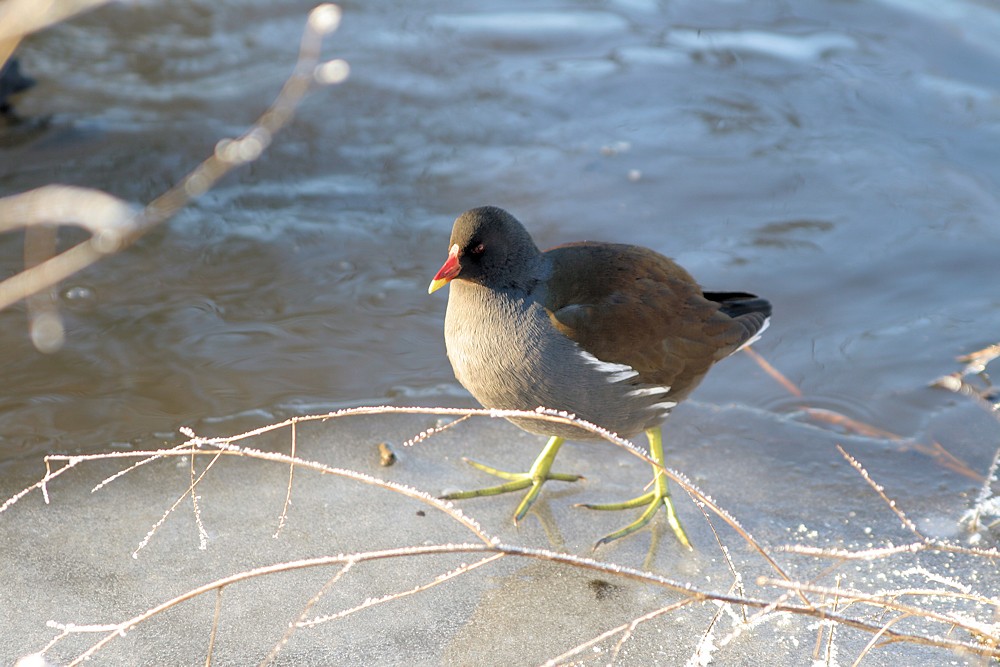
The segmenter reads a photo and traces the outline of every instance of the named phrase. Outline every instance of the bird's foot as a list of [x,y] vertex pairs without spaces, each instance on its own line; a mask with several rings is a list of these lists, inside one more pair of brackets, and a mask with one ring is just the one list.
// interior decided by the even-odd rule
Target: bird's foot
[[679,542],[690,550],[692,546],[681,524],[672,502],[667,484],[667,479],[662,470],[664,457],[660,427],[654,427],[646,431],[649,442],[651,459],[657,464],[653,466],[654,476],[652,490],[638,497],[619,503],[597,504],[580,504],[589,509],[609,511],[625,510],[641,507],[646,508],[638,519],[621,529],[602,538],[595,544],[595,548],[632,534],[648,524],[661,506],[665,508],[668,522]]
[[664,480],[662,485],[658,479],[654,485],[656,489],[638,497],[619,503],[595,504],[581,504],[580,506],[590,509],[608,511],[626,510],[645,506],[645,510],[638,519],[621,529],[603,537],[595,543],[595,548],[627,536],[641,529],[651,521],[661,506],[665,508],[668,522],[677,538],[684,547],[691,548],[691,544],[684,530],[676,513]]
[[549,472],[557,452],[562,443],[562,439],[553,437],[527,473],[516,473],[500,470],[466,458],[465,461],[479,470],[510,481],[500,485],[467,491],[460,491],[440,496],[446,500],[456,500],[496,495],[525,489],[529,489],[516,510],[513,518],[515,523],[523,519],[538,496],[544,483],[551,480],[569,482],[579,481],[584,478],[580,475]]

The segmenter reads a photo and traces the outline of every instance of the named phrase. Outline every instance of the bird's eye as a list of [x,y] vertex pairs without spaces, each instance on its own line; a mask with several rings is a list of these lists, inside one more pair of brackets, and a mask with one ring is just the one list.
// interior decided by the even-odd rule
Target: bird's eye
[[471,254],[476,255],[482,255],[485,251],[485,246],[483,243],[479,243],[470,250]]

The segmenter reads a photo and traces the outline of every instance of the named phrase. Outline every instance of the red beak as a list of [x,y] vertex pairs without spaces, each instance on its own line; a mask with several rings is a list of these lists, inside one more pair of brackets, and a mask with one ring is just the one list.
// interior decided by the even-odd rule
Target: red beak
[[435,275],[428,289],[428,293],[432,293],[439,289],[458,276],[461,271],[461,266],[458,259],[459,249],[458,244],[452,246],[446,261]]

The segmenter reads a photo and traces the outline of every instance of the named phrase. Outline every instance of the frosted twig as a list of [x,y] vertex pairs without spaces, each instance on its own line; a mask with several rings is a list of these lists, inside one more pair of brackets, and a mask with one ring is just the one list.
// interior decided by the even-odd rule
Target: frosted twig
[[472,415],[465,415],[449,422],[422,431],[415,436],[409,439],[402,444],[403,448],[412,446],[430,437],[446,430],[470,418]]
[[685,598],[670,605],[657,609],[629,622],[610,629],[600,635],[574,647],[563,653],[546,661],[542,667],[555,667],[562,664],[567,660],[606,640],[619,634],[623,635],[617,643],[611,658],[607,664],[613,664],[620,649],[636,627],[641,623],[671,612],[691,604],[694,600]]
[[[159,528],[186,497],[189,493],[194,497],[196,486],[205,476],[222,454],[222,452],[215,452],[215,455],[206,467],[197,478],[192,481],[189,486],[165,512],[147,533],[135,550],[131,553],[132,559],[137,559],[139,553],[149,542]],[[200,513],[196,513],[199,530],[199,541],[202,549],[204,547],[207,535],[200,521]],[[194,458],[192,455],[192,474],[193,472]]]
[[[323,421],[351,416],[379,414],[418,414],[453,415],[458,417],[483,416],[494,418],[524,418],[572,425],[595,434],[659,469],[698,502],[702,502],[736,531],[769,565],[782,578],[792,581],[771,556],[741,525],[738,520],[697,487],[682,473],[656,463],[643,451],[629,441],[596,425],[565,412],[542,408],[531,411],[483,409],[440,408],[381,406],[361,406],[315,415],[299,416],[230,436],[209,438],[197,437],[189,429],[190,438],[186,444],[192,447],[217,447],[231,454],[244,455],[306,467],[393,489],[430,503],[457,518],[484,540],[488,540],[479,526],[460,513],[451,503],[444,503],[423,492],[352,471],[330,468],[324,465],[278,454],[238,446],[234,444],[276,430],[311,421]],[[172,456],[177,454],[169,450],[160,450],[153,452],[109,452],[104,454],[76,456],[73,459],[90,460],[157,455]],[[70,458],[64,455],[49,455],[46,460],[56,461]],[[808,598],[802,597],[803,602],[808,605]],[[203,452],[191,452],[195,455]]]
[[[343,477],[396,492],[427,504],[444,513],[463,525],[486,543],[492,543],[494,539],[486,534],[474,519],[465,515],[450,502],[443,501],[423,491],[395,482],[384,480],[356,471],[333,467],[317,462],[293,457],[275,452],[267,452],[225,443],[228,438],[194,438],[187,443],[201,448],[210,446],[214,449],[182,450],[160,450],[123,452],[119,451],[88,455],[46,455],[46,462],[65,460],[71,462],[20,493],[7,503],[10,504],[67,469],[85,461],[93,461],[117,458],[139,458],[158,455],[164,458],[204,455],[213,457],[218,455],[241,456],[296,466],[335,476]],[[230,438],[234,440],[247,438],[244,434]]]
[[[76,626],[69,624],[49,623],[52,627],[70,632],[105,632],[109,633],[72,661],[69,666],[79,665],[113,640],[150,618],[179,604],[211,591],[248,579],[309,568],[392,558],[464,553],[499,554],[542,560],[628,579],[672,590],[686,597],[676,605],[713,600],[717,602],[761,608],[770,607],[779,612],[792,613],[835,623],[874,634],[881,631],[888,641],[905,642],[967,652],[985,656],[1000,657],[1000,650],[995,643],[975,643],[938,635],[927,636],[888,630],[883,626],[834,613],[822,608],[783,604],[776,607],[767,601],[700,590],[688,584],[631,568],[573,555],[496,543],[488,544],[448,544],[410,547],[309,559],[289,562],[258,568],[229,576],[195,588],[120,623],[100,626]],[[841,591],[841,595],[860,600],[870,598],[874,604],[925,617],[929,612],[872,596]],[[938,619],[951,625],[973,629],[981,636],[992,637],[988,626],[937,614]],[[763,580],[762,584],[786,587],[798,585],[778,580]],[[830,590],[819,587],[804,587],[820,594],[829,594]],[[666,613],[673,606],[652,613]],[[615,630],[623,632],[627,625]]]
[[874,634],[870,640],[862,650],[856,659],[852,664],[852,667],[860,667],[861,662],[868,653],[875,647],[891,626],[900,621],[912,616],[904,613],[896,616],[884,624],[881,630]]
[[[289,464],[289,472],[285,498],[277,527],[272,537],[277,540],[286,522],[288,510],[291,504],[292,487],[293,483],[295,466],[294,464]],[[298,421],[293,418],[290,425],[290,456],[295,459],[297,450],[297,425]]]
[[473,563],[461,566],[438,576],[432,581],[419,585],[407,590],[385,595],[378,598],[369,598],[362,603],[351,608],[335,613],[306,620],[301,618],[295,625],[300,628],[311,627],[343,618],[357,612],[371,607],[400,599],[429,589],[504,557],[505,553],[496,553]]
[[202,520],[200,507],[198,502],[199,496],[195,491],[195,487],[208,471],[219,459],[221,453],[211,459],[209,463],[199,477],[195,480],[195,463],[196,457],[190,456],[190,472],[191,476],[190,491],[193,513],[198,531],[199,543],[199,550],[207,550],[208,534]]
[[[728,548],[722,541],[711,519],[705,510],[703,503],[696,502],[697,506],[702,513],[711,530],[722,553],[729,569],[733,577],[733,589],[740,595],[744,594],[743,578],[741,573],[738,572],[732,559]],[[742,619],[744,623],[747,621],[746,610],[741,607]]]
[[[713,653],[718,647],[714,641],[714,635],[716,626],[724,611],[731,606],[727,603],[717,603],[717,607],[716,611],[695,647],[693,653],[686,662],[685,667],[700,667],[710,664],[713,660]],[[736,581],[730,587],[729,591],[731,595],[736,589]]]
[[2,513],[18,502],[32,491],[39,488],[42,492],[45,504],[49,504],[49,499],[47,487],[47,483],[84,461],[79,457],[71,456],[67,456],[63,458],[65,465],[53,472],[50,467],[50,463],[47,457],[45,462],[46,472],[42,479],[30,486],[15,494],[4,502],[0,507],[0,513]]
[[[91,493],[95,493],[113,481],[126,474],[140,467],[163,458],[163,454],[154,454],[127,467],[118,471],[100,482],[91,489]],[[189,447],[189,443],[183,443],[167,451],[187,450]]]
[[[829,630],[826,646],[826,665],[830,667],[834,660],[836,648],[833,642],[837,627],[834,623],[825,624],[821,623],[818,628],[818,641],[822,638],[823,628],[828,624]],[[839,575],[835,577],[835,586],[833,596],[832,610],[835,614],[839,610],[840,598],[840,586],[842,577]]]
[[[926,595],[929,591],[911,590],[892,591],[874,594],[865,593],[861,591],[827,587],[797,582],[791,585],[787,582],[762,577],[757,580],[760,585],[771,586],[785,589],[793,587],[824,595],[844,597],[854,603],[861,603],[897,611],[950,626],[959,627],[971,633],[996,638],[996,643],[1000,643],[1000,637],[996,637],[997,628],[988,624],[960,617],[957,615],[941,613],[897,602],[896,598],[906,595]],[[936,590],[929,592],[936,596],[966,599],[978,599],[974,597],[950,591]]]
[[874,481],[862,465],[839,444],[835,446],[841,454],[898,517],[904,527],[908,529],[921,540],[926,542],[929,539],[923,535],[912,521],[897,506],[894,500],[890,499],[884,492],[884,487]]
[[324,584],[307,602],[296,621],[289,623],[288,627],[283,635],[260,664],[263,667],[271,663],[276,659],[278,654],[287,644],[296,629],[300,627],[304,618],[328,590],[338,582],[353,566],[356,562],[349,560],[329,579]]

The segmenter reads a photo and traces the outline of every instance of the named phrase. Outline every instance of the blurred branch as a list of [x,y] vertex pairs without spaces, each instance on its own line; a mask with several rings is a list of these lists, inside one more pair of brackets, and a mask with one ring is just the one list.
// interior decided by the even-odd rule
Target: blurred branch
[[[957,357],[957,361],[966,365],[960,370],[941,377],[931,383],[933,387],[940,388],[972,397],[988,410],[1000,418],[1000,393],[993,385],[986,371],[987,366],[1000,355],[1000,344],[995,344],[968,354]],[[979,381],[978,386],[968,381],[969,376],[975,376]]]
[[[154,227],[172,217],[195,198],[205,193],[221,178],[237,167],[255,161],[270,144],[275,134],[290,122],[297,107],[314,84],[329,85],[345,81],[349,70],[346,62],[339,60],[319,63],[323,38],[338,28],[341,12],[336,5],[322,4],[312,10],[303,34],[296,66],[273,103],[248,130],[238,138],[220,140],[212,154],[176,184],[136,213],[119,199],[98,191],[66,186],[50,186],[0,199],[0,232],[40,225],[78,225],[91,232],[92,237],[54,256],[54,245],[46,244],[49,250],[43,250],[38,236],[34,237],[35,247],[24,271],[0,283],[0,309],[54,287],[61,281],[107,256],[125,249]],[[41,301],[35,301],[32,308],[34,322],[52,330],[62,328],[52,299],[49,307],[39,311]],[[34,327],[32,333],[34,340],[43,339],[42,351],[57,350],[62,336],[38,336]],[[0,13],[0,26],[5,21]]]
[[57,2],[38,0],[6,0],[0,3],[0,67],[8,59],[24,36],[63,21],[75,15],[107,3],[109,0],[61,0]]

